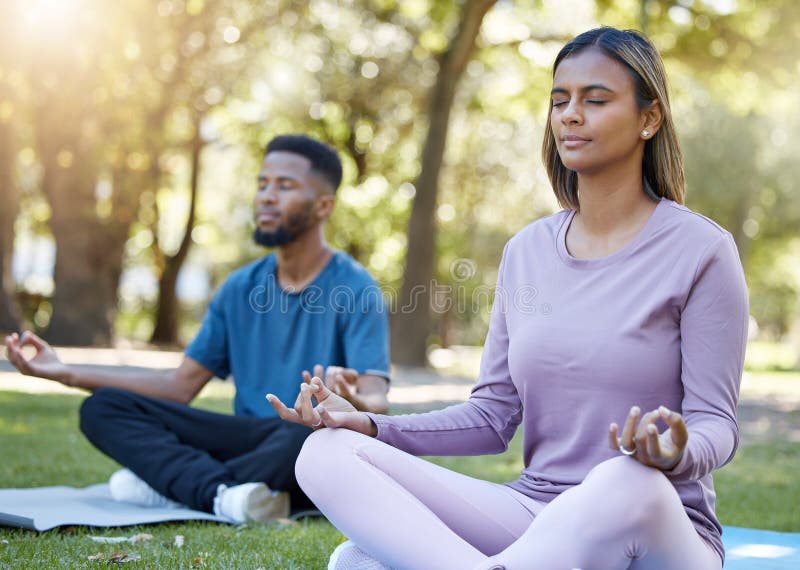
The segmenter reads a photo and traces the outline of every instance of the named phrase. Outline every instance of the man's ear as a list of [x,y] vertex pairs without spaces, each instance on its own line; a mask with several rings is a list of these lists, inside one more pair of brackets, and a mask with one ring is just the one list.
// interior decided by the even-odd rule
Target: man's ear
[[647,130],[651,135],[647,138],[651,138],[661,127],[664,118],[661,106],[658,100],[656,99],[651,101],[650,105],[642,110],[642,115],[643,123],[642,130]]
[[332,213],[334,208],[336,199],[334,194],[329,192],[325,192],[316,197],[315,212],[316,216],[319,221],[324,221],[328,219]]

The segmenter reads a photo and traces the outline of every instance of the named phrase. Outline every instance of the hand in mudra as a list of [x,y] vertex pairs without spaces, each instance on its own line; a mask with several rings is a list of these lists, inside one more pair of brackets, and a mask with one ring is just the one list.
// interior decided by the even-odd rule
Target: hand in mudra
[[[688,438],[688,432],[681,414],[670,410],[664,406],[648,412],[639,418],[640,412],[639,407],[635,406],[630,410],[623,427],[622,434],[618,436],[618,424],[612,423],[609,428],[609,445],[614,449],[620,450],[623,454],[632,456],[645,465],[664,470],[672,469],[681,460]],[[660,418],[669,426],[665,431],[659,434],[656,423]]]
[[[332,391],[355,405],[358,403],[357,389],[358,373],[355,369],[338,366],[329,366],[325,369],[324,384]],[[320,367],[315,367],[315,375],[322,378],[322,367],[318,365]]]
[[[350,429],[373,437],[377,434],[377,429],[371,419],[365,414],[356,410],[352,404],[326,387],[320,377],[321,373],[312,378],[308,372],[303,372],[304,381],[301,385],[299,395],[292,410],[272,394],[267,394],[266,398],[281,418],[287,421],[304,425],[316,430],[325,427]],[[315,407],[312,398],[318,402]]]
[[[16,332],[6,336],[5,341],[8,360],[24,375],[34,376],[67,383],[67,366],[62,362],[49,344],[32,332],[26,331],[20,336]],[[22,353],[25,346],[31,346],[36,350],[35,355],[28,358]]]

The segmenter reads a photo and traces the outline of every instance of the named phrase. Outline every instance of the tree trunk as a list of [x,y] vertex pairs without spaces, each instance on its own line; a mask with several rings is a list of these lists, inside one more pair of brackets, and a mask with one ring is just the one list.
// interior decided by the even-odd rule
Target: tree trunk
[[0,333],[16,331],[20,327],[19,311],[15,301],[15,288],[11,271],[14,240],[14,225],[18,212],[18,196],[14,178],[15,148],[13,121],[19,121],[20,111],[14,88],[8,83],[8,72],[11,49],[9,40],[14,19],[10,17],[10,6],[2,5],[0,9],[0,107],[10,108],[10,113],[0,113]]
[[99,171],[96,146],[100,139],[81,135],[88,116],[59,101],[71,99],[66,94],[63,98],[47,97],[37,109],[35,129],[37,149],[43,168],[42,187],[52,210],[50,225],[56,244],[54,279],[53,316],[46,336],[53,344],[78,346],[91,345],[108,345],[111,341],[117,302],[117,291],[128,224],[122,224],[113,216],[103,220],[97,217],[95,192]]
[[159,281],[159,294],[156,317],[156,323],[150,342],[157,343],[175,345],[179,343],[178,329],[179,319],[179,308],[176,289],[177,278],[190,250],[192,239],[191,235],[195,224],[201,153],[204,145],[200,135],[200,118],[198,115],[195,125],[195,132],[191,145],[191,161],[190,202],[189,212],[183,237],[178,251],[173,256],[166,256],[164,266]]
[[439,176],[446,144],[449,120],[457,84],[469,60],[484,17],[497,0],[468,0],[463,7],[459,28],[446,52],[441,56],[439,72],[431,94],[428,110],[429,127],[422,154],[422,165],[420,174],[415,184],[416,192],[408,227],[408,243],[403,284],[399,301],[392,318],[392,360],[398,364],[422,366],[426,365],[426,348],[428,335],[432,332],[431,313],[431,284],[434,273],[436,230],[435,216],[437,201]]
[[[14,167],[14,157],[13,136],[10,118],[6,120],[0,118],[0,205],[0,272],[0,333],[6,333],[18,330],[20,325],[19,313],[15,298],[15,289],[11,269],[14,241],[14,224],[18,211],[18,196],[13,177]],[[6,86],[0,82],[0,101],[5,101]]]

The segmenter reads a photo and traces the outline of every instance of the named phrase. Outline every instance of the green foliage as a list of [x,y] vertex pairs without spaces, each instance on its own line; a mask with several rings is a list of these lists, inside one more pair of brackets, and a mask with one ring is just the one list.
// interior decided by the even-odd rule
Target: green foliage
[[[330,242],[363,262],[390,295],[401,286],[408,222],[427,124],[428,93],[437,75],[439,57],[457,25],[462,2],[373,0],[296,2],[235,0],[144,3],[90,1],[58,27],[63,8],[36,11],[38,4],[15,1],[6,6],[7,38],[17,57],[0,63],[0,78],[14,89],[13,105],[0,101],[0,115],[13,121],[19,140],[17,159],[21,214],[16,225],[18,238],[50,231],[56,211],[42,193],[47,154],[53,155],[58,173],[81,168],[89,172],[88,199],[81,209],[94,226],[121,232],[124,268],[142,270],[157,277],[180,242],[188,212],[189,146],[199,127],[206,146],[202,154],[197,229],[188,263],[207,272],[212,289],[235,267],[265,253],[250,243],[254,181],[266,140],[282,131],[306,132],[336,145],[345,160],[345,181],[327,232]],[[785,266],[800,224],[800,202],[796,197],[798,142],[789,134],[797,130],[799,4],[788,0],[717,2],[659,0],[585,1],[579,9],[550,2],[500,2],[485,18],[476,51],[463,76],[454,105],[436,213],[439,225],[436,282],[469,296],[492,285],[504,241],[527,223],[558,208],[538,159],[554,56],[566,39],[599,23],[646,29],[663,53],[670,76],[676,121],[685,147],[689,205],[717,220],[735,235],[746,266],[754,314],[767,335],[785,336],[793,326],[798,288],[794,269]],[[116,330],[141,338],[151,326],[156,294],[142,286],[120,290],[121,321]],[[437,314],[439,338],[456,343],[480,343],[485,332],[486,310]],[[474,263],[474,273],[467,282],[451,273],[453,263],[464,258]]]

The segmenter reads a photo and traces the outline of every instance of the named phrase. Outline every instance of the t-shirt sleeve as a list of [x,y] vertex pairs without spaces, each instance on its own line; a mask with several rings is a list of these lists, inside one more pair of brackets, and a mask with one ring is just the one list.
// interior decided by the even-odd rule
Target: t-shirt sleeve
[[388,324],[386,307],[379,287],[373,283],[362,290],[357,297],[353,311],[348,311],[344,329],[343,342],[345,361],[345,365],[356,370],[361,374],[370,374],[380,376],[389,379],[390,373]]
[[227,288],[224,283],[211,302],[203,320],[199,331],[185,351],[186,356],[189,356],[214,373],[216,377],[224,379],[228,377],[230,373],[228,338],[224,308]]
[[736,410],[742,373],[749,318],[748,296],[742,268],[736,247],[730,235],[726,234],[709,246],[696,271],[695,278],[681,314],[680,330],[681,334],[682,380],[684,390],[682,413],[689,432],[688,442],[680,462],[665,475],[674,480],[697,480],[731,460],[738,445],[738,428],[736,420]]
[[506,256],[505,251],[500,268],[496,293],[488,332],[481,360],[480,375],[468,401],[445,409],[426,413],[397,416],[385,416],[370,414],[378,429],[377,438],[407,452],[418,455],[471,455],[500,453],[505,451],[522,418],[522,405],[517,391],[512,381],[508,363],[508,334],[506,320],[508,305],[503,287],[503,272]]

